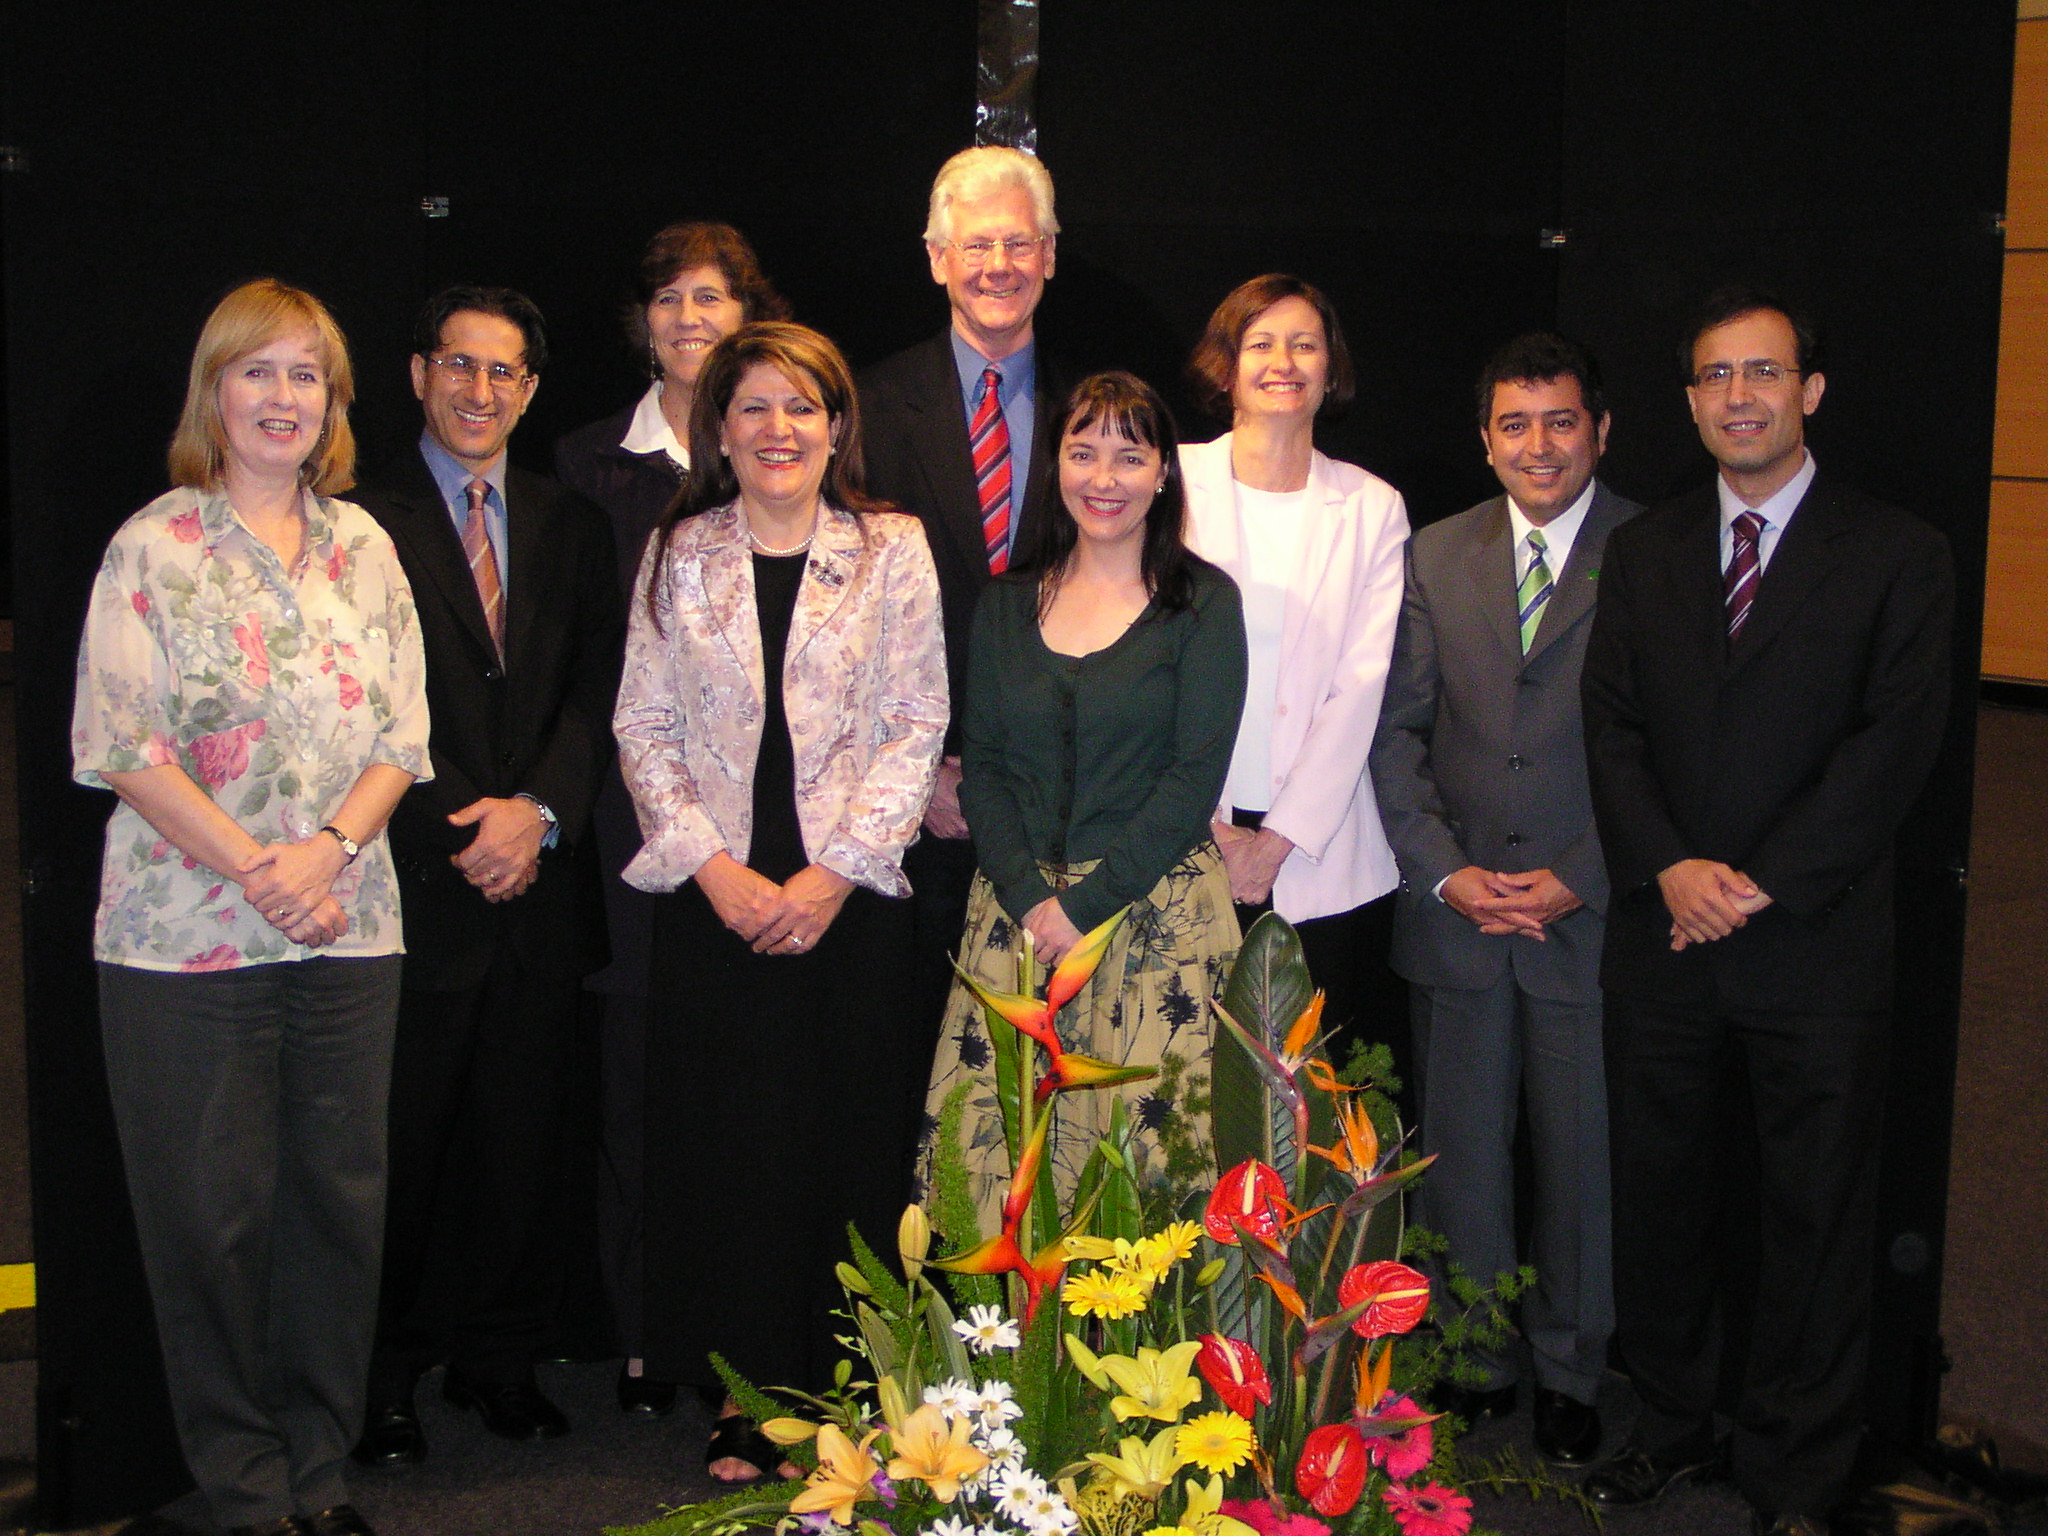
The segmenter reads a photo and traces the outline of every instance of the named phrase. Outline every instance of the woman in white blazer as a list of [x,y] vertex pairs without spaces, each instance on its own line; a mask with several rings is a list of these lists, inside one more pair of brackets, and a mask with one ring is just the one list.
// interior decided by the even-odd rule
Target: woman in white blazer
[[1400,493],[1374,475],[1314,450],[1313,425],[1319,412],[1348,404],[1354,388],[1350,360],[1334,311],[1322,292],[1292,275],[1268,274],[1239,285],[1215,310],[1190,362],[1190,375],[1217,416],[1229,415],[1233,430],[1213,442],[1182,447],[1191,547],[1233,575],[1243,595],[1251,664],[1246,709],[1215,829],[1244,924],[1270,905],[1299,930],[1314,981],[1328,993],[1325,1025],[1354,1025],[1369,1039],[1406,1041],[1403,992],[1385,963],[1397,866],[1381,826],[1365,764],[1378,717],[1402,594],[1407,517]]

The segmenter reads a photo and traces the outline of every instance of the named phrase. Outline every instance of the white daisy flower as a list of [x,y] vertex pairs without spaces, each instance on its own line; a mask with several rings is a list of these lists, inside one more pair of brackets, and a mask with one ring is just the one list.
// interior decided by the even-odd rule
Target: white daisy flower
[[1023,1523],[1032,1536],[1068,1536],[1078,1528],[1079,1519],[1061,1494],[1041,1483],[1023,1518]]
[[1047,1485],[1035,1474],[1026,1469],[1019,1468],[1004,1472],[991,1485],[998,1513],[1021,1524],[1026,1524],[1030,1512],[1048,1492]]
[[998,1380],[988,1382],[982,1386],[969,1411],[976,1412],[983,1430],[992,1431],[1023,1415],[1024,1410],[1015,1400],[1013,1390],[1007,1382]]
[[952,1322],[952,1329],[980,1354],[991,1354],[996,1348],[1015,1349],[1020,1347],[1021,1339],[1016,1321],[1002,1316],[1000,1309],[994,1306],[979,1305],[968,1308],[968,1318]]
[[1002,1470],[1012,1470],[1022,1467],[1026,1448],[1015,1432],[1005,1427],[997,1427],[972,1438],[972,1443],[989,1457],[993,1467]]
[[922,1402],[938,1407],[945,1418],[950,1419],[976,1414],[980,1411],[984,1395],[973,1383],[957,1378],[951,1378],[924,1389]]
[[941,1518],[928,1528],[927,1536],[977,1536],[977,1527],[965,1520],[951,1516]]

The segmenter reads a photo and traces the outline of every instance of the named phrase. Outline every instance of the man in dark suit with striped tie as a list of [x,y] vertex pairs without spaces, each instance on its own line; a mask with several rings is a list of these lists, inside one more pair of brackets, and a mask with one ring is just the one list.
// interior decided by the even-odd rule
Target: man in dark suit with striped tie
[[1653,509],[1613,533],[1583,673],[1584,719],[1594,811],[1611,879],[1604,952],[1618,1346],[1643,1402],[1631,1443],[1587,1480],[1588,1493],[1609,1508],[1649,1503],[1711,1462],[1721,1334],[1714,1232],[1738,1116],[1725,1091],[1731,1080],[1753,1108],[1760,1170],[1755,1310],[1729,1446],[1734,1479],[1770,1536],[1819,1534],[1846,1491],[1861,1431],[1871,1300],[1878,1145],[1893,960],[1893,839],[1925,780],[1942,737],[1948,689],[1952,573],[1946,541],[1932,528],[1817,471],[1803,432],[1825,389],[1814,328],[1795,308],[1761,291],[1722,290],[1702,308],[1681,353],[1693,418],[1720,471],[1713,486]]
[[920,963],[913,1006],[928,1019],[934,1043],[951,981],[950,958],[960,945],[975,856],[959,806],[959,726],[974,605],[991,576],[1002,572],[1037,519],[1057,513],[1052,415],[1058,407],[1060,382],[1037,346],[1033,317],[1055,267],[1057,225],[1050,177],[1035,156],[1007,147],[980,146],[952,156],[934,180],[924,241],[933,281],[946,289],[952,320],[946,332],[873,366],[859,377],[869,490],[922,519],[939,577],[953,709],[939,781],[919,839],[905,854],[904,870],[914,889]]

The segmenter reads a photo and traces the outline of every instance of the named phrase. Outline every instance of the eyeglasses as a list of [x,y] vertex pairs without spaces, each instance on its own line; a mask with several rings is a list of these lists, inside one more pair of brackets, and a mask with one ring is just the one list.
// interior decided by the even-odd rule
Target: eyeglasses
[[1727,391],[1738,373],[1752,386],[1764,387],[1775,386],[1787,376],[1801,373],[1800,369],[1771,361],[1750,361],[1739,365],[1717,364],[1698,370],[1691,381],[1702,392],[1715,393]]
[[454,383],[465,386],[473,383],[481,373],[494,391],[512,392],[532,376],[523,366],[517,367],[500,362],[483,363],[466,355],[458,353],[446,356],[437,356],[426,359],[429,365],[441,370]]
[[1028,239],[1017,237],[1001,240],[947,241],[946,244],[959,253],[965,264],[971,268],[978,268],[986,264],[996,250],[1000,249],[1012,264],[1022,264],[1039,256],[1047,238],[1042,236]]

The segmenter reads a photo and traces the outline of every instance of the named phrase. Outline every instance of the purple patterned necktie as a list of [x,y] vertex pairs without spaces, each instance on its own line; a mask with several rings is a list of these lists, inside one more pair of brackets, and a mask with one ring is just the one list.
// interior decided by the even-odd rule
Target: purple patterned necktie
[[1756,595],[1760,579],[1759,540],[1766,523],[1756,512],[1745,510],[1730,523],[1733,542],[1731,558],[1724,579],[1725,602],[1728,619],[1728,634],[1731,641],[1737,637],[1748,617]]

